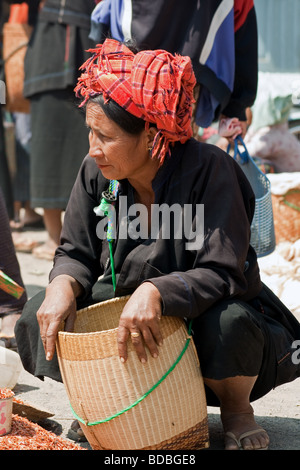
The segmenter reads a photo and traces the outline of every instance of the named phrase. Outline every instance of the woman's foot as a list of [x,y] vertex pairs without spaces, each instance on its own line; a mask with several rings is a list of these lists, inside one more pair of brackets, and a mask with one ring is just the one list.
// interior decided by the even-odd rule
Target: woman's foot
[[17,232],[21,232],[23,229],[23,224],[19,218],[15,218],[12,220],[10,220],[10,227],[11,231]]
[[235,413],[223,411],[221,413],[221,417],[225,434],[225,450],[237,450],[241,449],[248,450],[260,450],[267,449],[269,444],[269,437],[265,430],[256,423],[252,407],[250,405],[249,412]]
[[21,316],[21,312],[16,312],[18,313],[13,313],[5,315],[1,317],[1,322],[0,341],[0,345],[8,349],[13,349],[11,350],[17,351],[17,342],[16,344],[14,329],[17,321],[20,317]]
[[23,234],[13,232],[12,235],[14,245],[16,252],[29,253],[31,253],[33,249],[39,245],[40,244],[39,242],[28,237]]
[[25,228],[45,228],[44,223],[43,216],[38,213],[33,209],[30,206],[29,202],[25,203],[24,214],[21,219],[21,213],[22,205],[19,201],[14,203],[15,208],[15,212],[14,219],[10,221],[10,227],[12,231],[21,231]]
[[1,318],[1,327],[0,336],[6,337],[9,338],[14,337],[14,330],[16,323],[20,317],[21,316],[21,312],[16,312],[18,313],[14,313],[3,315]]
[[42,216],[36,213],[34,213],[34,214],[30,216],[27,214],[25,214],[23,221],[23,228],[26,229],[34,228],[37,229],[43,229],[45,228],[44,221]]
[[36,247],[32,251],[33,256],[40,259],[45,259],[51,261],[52,261],[55,255],[55,251],[57,247],[57,244],[53,242],[53,241],[49,239],[48,241],[41,245]]
[[73,421],[67,435],[68,438],[73,440],[77,442],[86,442],[87,440],[82,430],[78,421],[79,420],[74,420],[76,421]]
[[257,376],[235,376],[219,380],[209,379],[205,378],[204,380],[207,386],[211,388],[218,398],[221,405],[221,418],[223,425],[225,436],[225,450],[236,450],[240,449],[251,450],[268,449],[269,442],[269,438],[266,432],[255,422],[253,410],[249,399],[251,391],[257,379]]
[[44,209],[44,220],[46,229],[48,234],[48,238],[46,242],[32,251],[33,255],[38,258],[46,259],[51,261],[54,257],[56,249],[59,245],[62,226],[62,209]]

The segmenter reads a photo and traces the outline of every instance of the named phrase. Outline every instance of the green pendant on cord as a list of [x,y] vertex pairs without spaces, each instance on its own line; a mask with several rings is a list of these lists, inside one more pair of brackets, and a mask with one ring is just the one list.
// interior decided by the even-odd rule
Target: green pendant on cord
[[116,279],[114,266],[113,251],[113,245],[116,226],[115,221],[115,212],[113,207],[116,201],[119,187],[119,182],[115,180],[111,180],[108,190],[104,191],[101,198],[100,205],[93,210],[100,216],[99,212],[101,212],[108,218],[107,233],[107,240],[109,245],[110,261],[112,273],[112,280],[114,291],[116,288]]

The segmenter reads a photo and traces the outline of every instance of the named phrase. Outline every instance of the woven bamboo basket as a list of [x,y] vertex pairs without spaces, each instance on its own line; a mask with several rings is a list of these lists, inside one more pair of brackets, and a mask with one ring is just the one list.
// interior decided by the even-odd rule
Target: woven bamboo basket
[[160,324],[164,342],[158,358],[148,357],[147,364],[141,364],[129,340],[128,345],[128,359],[124,365],[118,357],[117,338],[117,328],[121,312],[129,297],[122,297],[103,302],[78,311],[74,333],[59,331],[57,343],[57,353],[62,376],[74,415],[79,421],[87,439],[94,450],[183,449],[203,449],[209,446],[206,399],[203,380],[197,355],[193,341],[189,336],[183,320],[175,317],[163,317]]
[[287,241],[294,242],[300,239],[300,189],[289,190],[285,195],[278,195],[272,194],[272,201],[274,222],[276,243]]
[[32,31],[32,27],[26,24],[10,23],[5,23],[3,30],[3,56],[5,67],[5,77],[7,97],[6,98],[6,110],[13,112],[20,112],[29,113],[30,109],[30,104],[29,100],[25,99],[23,94],[24,74],[24,60],[30,36]]

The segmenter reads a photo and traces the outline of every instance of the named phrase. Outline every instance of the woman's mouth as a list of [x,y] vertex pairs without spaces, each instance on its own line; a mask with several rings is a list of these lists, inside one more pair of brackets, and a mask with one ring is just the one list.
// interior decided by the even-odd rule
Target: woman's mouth
[[96,162],[95,162],[97,167],[101,170],[107,168],[109,166],[111,165],[99,164]]

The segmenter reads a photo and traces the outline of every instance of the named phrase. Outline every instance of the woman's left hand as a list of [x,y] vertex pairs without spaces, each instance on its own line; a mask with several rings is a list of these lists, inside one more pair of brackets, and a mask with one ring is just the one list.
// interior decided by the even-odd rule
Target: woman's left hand
[[137,354],[141,362],[144,363],[147,361],[146,345],[153,357],[157,357],[159,353],[158,346],[162,346],[163,340],[159,325],[162,313],[162,302],[160,294],[157,288],[150,282],[143,282],[136,290],[129,299],[124,308],[120,318],[117,337],[119,353],[120,358],[122,362],[126,361],[128,356],[127,351],[127,342],[130,337]]

